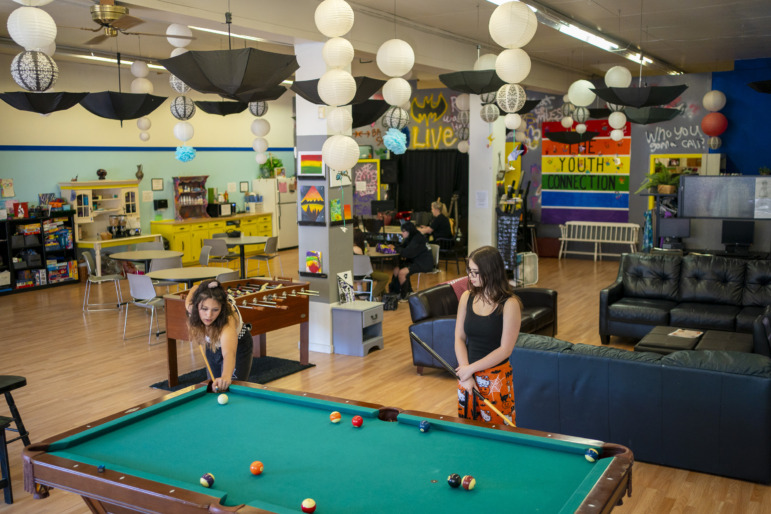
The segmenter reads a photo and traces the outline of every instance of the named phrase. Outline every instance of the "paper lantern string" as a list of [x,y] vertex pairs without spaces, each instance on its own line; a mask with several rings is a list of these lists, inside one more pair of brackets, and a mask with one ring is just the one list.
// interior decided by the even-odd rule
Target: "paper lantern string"
[[187,146],[180,146],[176,148],[175,155],[176,159],[184,163],[188,162],[194,159],[196,155],[196,152],[194,148]]

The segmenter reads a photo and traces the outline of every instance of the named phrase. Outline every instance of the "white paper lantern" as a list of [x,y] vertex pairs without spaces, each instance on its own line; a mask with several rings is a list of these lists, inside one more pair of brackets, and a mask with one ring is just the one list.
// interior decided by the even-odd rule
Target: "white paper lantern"
[[624,111],[626,106],[619,104],[615,104],[607,103],[606,101],[606,106],[613,112],[620,112]]
[[612,140],[616,141],[620,141],[624,137],[624,133],[623,130],[617,129],[610,131],[610,136]]
[[28,91],[34,91],[38,92],[45,91],[52,87],[58,78],[58,67],[52,58],[40,51],[24,51],[15,56],[11,64],[11,74],[13,79],[19,86]]
[[152,94],[154,90],[154,86],[150,80],[146,78],[135,78],[130,85],[130,89],[132,93],[139,94]]
[[260,101],[256,102],[249,102],[248,107],[252,115],[259,117],[263,116],[267,113],[268,109],[268,103],[265,101]]
[[414,64],[415,56],[412,47],[405,41],[398,39],[392,39],[383,43],[377,51],[376,60],[378,68],[386,75],[392,77],[400,77],[409,73]]
[[575,111],[575,107],[572,103],[568,102],[566,102],[561,106],[560,110],[563,116],[572,116],[573,112]]
[[263,153],[267,152],[269,145],[267,139],[260,137],[254,139],[253,144],[253,148],[256,153]]
[[525,143],[527,142],[527,133],[523,130],[518,130],[514,132],[514,139],[516,142]]
[[469,139],[470,131],[469,127],[465,126],[461,126],[456,132],[456,136],[461,140],[465,141]]
[[590,113],[587,107],[576,107],[572,114],[572,118],[573,118],[575,122],[582,124],[586,122],[590,118]]
[[182,94],[189,92],[191,88],[184,83],[181,79],[172,74],[169,79],[170,85],[175,92]]
[[722,141],[720,137],[714,136],[709,138],[708,144],[710,149],[715,150],[719,149],[722,145]]
[[397,106],[402,105],[410,99],[412,92],[411,86],[408,81],[402,78],[392,78],[387,81],[383,87],[382,92],[384,100],[389,104],[393,106]]
[[353,120],[351,110],[350,108],[342,107],[337,107],[327,114],[327,129],[330,134],[342,134],[347,132],[352,129]]
[[515,113],[510,113],[505,116],[504,121],[506,128],[512,130],[517,130],[521,126],[522,120],[520,115]]
[[459,111],[457,115],[456,116],[458,122],[463,125],[468,125],[470,121],[470,111],[466,110],[462,110],[464,111]]
[[515,113],[520,110],[524,106],[526,99],[526,93],[523,87],[518,84],[505,84],[498,89],[496,96],[496,102],[500,109],[508,113]]
[[151,127],[151,121],[149,118],[145,117],[141,117],[137,119],[137,126],[140,131],[146,131],[150,129]]
[[568,96],[571,103],[576,106],[587,106],[591,104],[596,97],[595,93],[590,89],[595,87],[589,80],[577,80],[569,86]]
[[57,33],[57,28],[54,20],[49,14],[41,9],[34,7],[25,6],[15,9],[9,16],[7,22],[7,28],[10,36],[15,42],[29,51],[41,50],[47,47],[55,40]]
[[382,120],[383,126],[387,128],[392,128],[400,130],[409,124],[409,115],[407,111],[395,106],[391,106],[384,114]]
[[457,110],[464,111],[468,111],[470,108],[470,98],[467,93],[463,93],[455,96],[455,106]]
[[131,65],[131,72],[135,77],[140,78],[144,78],[148,76],[150,71],[148,66],[145,61],[136,60]]
[[318,83],[317,88],[319,96],[327,105],[334,106],[346,105],[353,100],[356,92],[356,82],[352,75],[347,71],[340,69],[332,69],[323,74]]
[[718,90],[712,90],[705,94],[703,98],[703,104],[704,108],[711,112],[715,112],[720,110],[724,107],[726,103],[726,99],[725,94]]
[[622,112],[612,112],[608,119],[608,124],[614,129],[623,129],[626,124],[627,120],[626,115]]
[[571,128],[573,125],[574,121],[572,117],[570,116],[564,116],[561,120],[561,125],[565,128]]
[[176,119],[183,120],[188,120],[195,114],[196,106],[191,98],[184,96],[178,96],[171,101],[170,108],[171,113]]
[[255,161],[260,165],[262,165],[266,163],[268,159],[268,155],[264,153],[257,153],[255,157]]
[[314,18],[317,29],[325,36],[331,38],[342,36],[350,31],[354,22],[354,12],[348,3],[343,0],[325,0],[315,9]]
[[531,60],[527,53],[521,49],[518,48],[514,49],[508,49],[501,52],[496,59],[495,69],[498,76],[504,81],[508,83],[520,83],[529,75],[531,68]]
[[480,112],[480,116],[483,121],[490,123],[492,123],[496,121],[500,115],[500,111],[497,105],[492,103],[483,105]]
[[55,53],[56,49],[56,44],[57,43],[53,42],[47,46],[46,47],[41,49],[44,53],[50,57],[53,57]]
[[175,138],[183,142],[187,142],[192,138],[194,134],[194,130],[193,126],[189,123],[185,121],[181,121],[176,123],[173,129],[173,131]]
[[494,70],[496,65],[497,55],[495,54],[482,54],[475,62],[473,68],[475,71],[488,70]]
[[632,79],[632,74],[628,69],[622,66],[613,66],[605,73],[605,83],[607,87],[616,87],[625,88],[630,86]]
[[580,124],[576,125],[575,130],[577,133],[582,134],[586,132],[587,128],[587,126],[583,123],[578,123]]
[[482,105],[487,104],[495,102],[496,98],[496,91],[491,91],[493,92],[487,92],[479,94]]
[[354,49],[351,43],[346,39],[339,37],[334,37],[326,42],[322,49],[322,57],[329,68],[343,68],[347,66],[352,62],[354,55]]
[[462,140],[458,142],[457,148],[459,152],[464,153],[468,153],[469,149],[469,145],[468,141],[464,140]]
[[15,2],[25,6],[40,7],[48,4],[52,2],[54,0],[14,0]]
[[520,2],[507,2],[497,7],[492,14],[489,21],[489,31],[493,40],[501,46],[508,49],[520,48],[528,43],[534,36],[538,23],[535,13],[525,4]]
[[140,132],[139,137],[141,141],[148,141],[150,138],[150,134],[147,132]]
[[564,104],[570,103],[570,100],[568,94],[566,93],[562,98]]
[[171,24],[166,31],[167,41],[173,46],[177,48],[183,48],[188,46],[191,42],[192,35],[192,31],[188,26],[181,24]]
[[322,156],[325,164],[329,166],[332,170],[339,171],[350,170],[357,162],[359,158],[359,148],[357,143],[352,137],[341,135],[332,135],[324,143],[322,147]]
[[187,52],[188,50],[187,48],[181,47],[177,47],[170,53],[170,57],[175,57],[183,54]]
[[262,118],[257,118],[252,122],[251,129],[252,133],[259,138],[265,137],[269,133],[271,128],[269,123],[266,119]]

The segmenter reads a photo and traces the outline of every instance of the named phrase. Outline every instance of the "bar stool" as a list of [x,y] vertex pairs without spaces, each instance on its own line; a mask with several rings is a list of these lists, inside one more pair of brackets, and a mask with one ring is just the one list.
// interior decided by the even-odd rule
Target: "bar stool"
[[7,448],[6,443],[5,431],[9,426],[13,418],[9,418],[0,416],[0,489],[4,489],[4,499],[6,504],[13,504],[12,485]]
[[10,431],[17,432],[19,435],[13,439],[7,440],[6,445],[21,439],[26,447],[30,444],[29,434],[24,427],[20,414],[12,397],[11,391],[23,387],[27,384],[25,377],[20,376],[0,375],[0,392],[5,394],[6,401],[10,410],[12,418],[17,428],[3,428]]

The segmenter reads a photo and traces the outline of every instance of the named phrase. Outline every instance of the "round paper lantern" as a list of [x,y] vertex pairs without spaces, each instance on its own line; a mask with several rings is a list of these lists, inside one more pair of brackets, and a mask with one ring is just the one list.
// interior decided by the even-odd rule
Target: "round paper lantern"
[[150,134],[147,132],[140,132],[139,137],[141,141],[148,141],[150,138]]
[[488,92],[480,94],[480,99],[482,104],[487,104],[495,102],[496,98],[496,91],[491,91],[493,92]]
[[580,124],[576,125],[575,130],[577,133],[582,134],[586,132],[587,128],[587,126],[583,123],[578,123]]
[[516,142],[525,143],[527,140],[527,133],[523,130],[518,130],[514,132],[514,139]]
[[466,93],[456,95],[455,100],[455,106],[458,110],[463,111],[468,111],[470,108],[470,96]]
[[563,116],[572,116],[573,113],[575,109],[575,107],[572,103],[568,102],[567,103],[563,103],[563,104],[560,109]]
[[253,144],[253,148],[255,152],[260,153],[265,153],[268,149],[269,145],[267,139],[260,137],[254,139]]
[[482,54],[475,62],[473,68],[475,71],[488,70],[494,70],[496,65],[497,55],[495,54]]
[[352,137],[341,135],[332,135],[324,143],[322,147],[322,155],[325,164],[335,171],[343,171],[351,169],[357,162],[359,158],[359,148],[357,143]]
[[265,137],[270,131],[270,123],[266,119],[262,118],[257,118],[252,122],[251,129],[252,133],[259,138]]
[[[173,46],[177,48],[183,48],[188,46],[191,42],[192,34],[191,29],[185,25],[179,24],[171,24],[166,31],[167,41]],[[178,37],[182,35],[182,38]]]
[[340,69],[330,69],[320,79],[317,86],[317,90],[320,97],[327,105],[334,106],[346,105],[353,100],[356,90],[356,82],[352,75],[347,71]]
[[354,49],[351,43],[346,39],[339,37],[334,37],[326,42],[322,49],[322,57],[329,68],[342,68],[347,66],[352,62],[354,55]]
[[177,47],[170,53],[170,57],[172,57],[172,58],[185,53],[189,50],[188,49],[183,47]]
[[44,53],[39,51],[24,51],[15,56],[11,64],[11,74],[13,79],[19,86],[28,91],[35,91],[39,92],[48,90],[56,81],[58,77],[58,68],[53,59]]
[[331,38],[342,36],[350,31],[354,22],[354,12],[348,3],[343,0],[325,0],[315,9],[314,18],[317,29],[325,36]]
[[628,69],[622,66],[614,66],[607,71],[605,77],[605,83],[607,87],[616,87],[625,88],[630,86],[632,79],[632,74]]
[[458,112],[456,116],[457,121],[463,125],[468,125],[470,121],[470,111],[466,110],[463,110]]
[[606,101],[606,106],[613,112],[622,112],[624,111],[626,106],[619,104],[615,104],[607,103]]
[[469,139],[470,132],[469,127],[465,126],[459,128],[456,132],[456,136],[457,136],[459,140],[466,141]]
[[728,124],[728,120],[722,113],[716,112],[711,112],[704,117],[701,122],[701,128],[704,133],[709,136],[714,137],[720,136],[727,128]]
[[152,94],[154,90],[154,87],[150,79],[140,77],[133,80],[130,86],[131,93],[140,94]]
[[178,96],[171,101],[170,108],[172,115],[179,120],[188,120],[195,114],[196,108],[195,104],[189,97],[183,96]]
[[35,7],[24,6],[16,9],[9,16],[7,22],[7,28],[10,36],[15,42],[29,51],[42,50],[55,41],[57,33],[57,28],[54,20],[47,12]]
[[608,124],[614,129],[623,129],[627,123],[627,119],[626,115],[622,112],[612,112],[608,119]]
[[567,93],[562,97],[563,103],[563,104],[570,103],[569,97]]
[[722,145],[722,141],[720,137],[710,137],[708,143],[710,149],[715,150],[719,149]]
[[181,79],[172,74],[169,79],[170,85],[175,92],[182,94],[188,92],[191,88],[184,83]]
[[624,131],[620,129],[615,129],[610,132],[610,136],[612,140],[617,141],[619,141],[623,139],[624,135]]
[[497,105],[490,103],[482,106],[480,113],[482,120],[489,123],[492,123],[496,121],[500,115],[500,111]]
[[148,66],[146,62],[137,60],[131,64],[131,72],[135,77],[140,78],[144,78],[148,76],[150,71]]
[[186,142],[192,138],[194,134],[194,130],[193,126],[189,123],[185,121],[181,121],[176,123],[173,129],[174,136],[179,140],[183,142]]
[[593,102],[596,96],[595,93],[590,89],[595,87],[589,80],[579,80],[570,85],[568,92],[569,101],[576,106],[588,106]]
[[561,125],[565,128],[571,128],[573,125],[574,121],[572,117],[570,116],[564,116],[561,120]]
[[377,51],[376,60],[378,68],[386,75],[392,77],[400,77],[408,73],[413,67],[415,58],[413,48],[406,42],[399,39],[392,39],[383,43]]
[[255,157],[255,161],[260,165],[262,165],[266,163],[268,159],[268,155],[264,153],[257,153]]
[[724,94],[720,91],[716,90],[712,90],[705,94],[703,98],[703,107],[709,111],[719,111],[725,106],[726,102],[726,98]]
[[151,126],[151,122],[149,118],[145,117],[141,117],[137,119],[137,126],[140,131],[145,131],[149,130]]
[[385,127],[400,130],[409,124],[409,115],[407,111],[396,106],[392,106],[383,114],[382,122]]
[[497,57],[495,66],[496,74],[504,81],[508,83],[520,83],[527,77],[531,69],[531,60],[527,53],[521,49],[518,48],[514,49],[508,49],[501,52]]
[[469,145],[468,141],[464,140],[462,140],[458,142],[457,148],[459,152],[464,153],[468,153],[469,149]]
[[535,13],[525,4],[520,2],[507,2],[497,7],[492,14],[489,21],[489,31],[493,40],[504,48],[511,49],[520,48],[528,43],[534,36],[538,23]]
[[588,108],[584,107],[576,107],[574,111],[571,115],[575,122],[580,123],[585,123],[589,119],[590,115]]
[[506,128],[512,130],[517,130],[521,126],[522,120],[520,115],[515,113],[510,113],[505,116],[504,121]]
[[385,84],[382,90],[383,98],[389,105],[396,106],[402,105],[410,99],[412,92],[409,82],[402,78],[390,78]]
[[248,106],[250,111],[253,116],[259,117],[263,116],[267,113],[268,109],[268,103],[265,101],[259,101],[257,102],[249,102]]
[[523,107],[526,100],[526,93],[523,87],[518,84],[505,84],[498,89],[496,96],[496,102],[500,109],[508,113],[515,113]]
[[341,134],[349,131],[352,127],[353,120],[351,110],[350,108],[339,107],[332,110],[327,116],[327,128],[329,133],[334,134]]

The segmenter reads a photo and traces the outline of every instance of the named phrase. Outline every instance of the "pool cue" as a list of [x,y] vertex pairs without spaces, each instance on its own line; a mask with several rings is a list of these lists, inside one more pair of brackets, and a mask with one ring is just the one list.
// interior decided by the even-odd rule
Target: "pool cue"
[[[213,373],[205,353],[203,346],[199,344],[198,346],[201,353],[203,357],[205,365],[213,382],[213,381],[215,377]],[[219,391],[214,391],[217,392]]]
[[[454,377],[460,381],[459,377],[456,372],[449,363],[448,363],[437,353],[416,335],[414,332],[410,331],[410,336],[417,342],[437,360],[441,363],[444,368],[451,373]],[[475,388],[471,388],[474,395],[503,419],[508,426],[516,427],[516,425],[506,416],[501,412]]]

